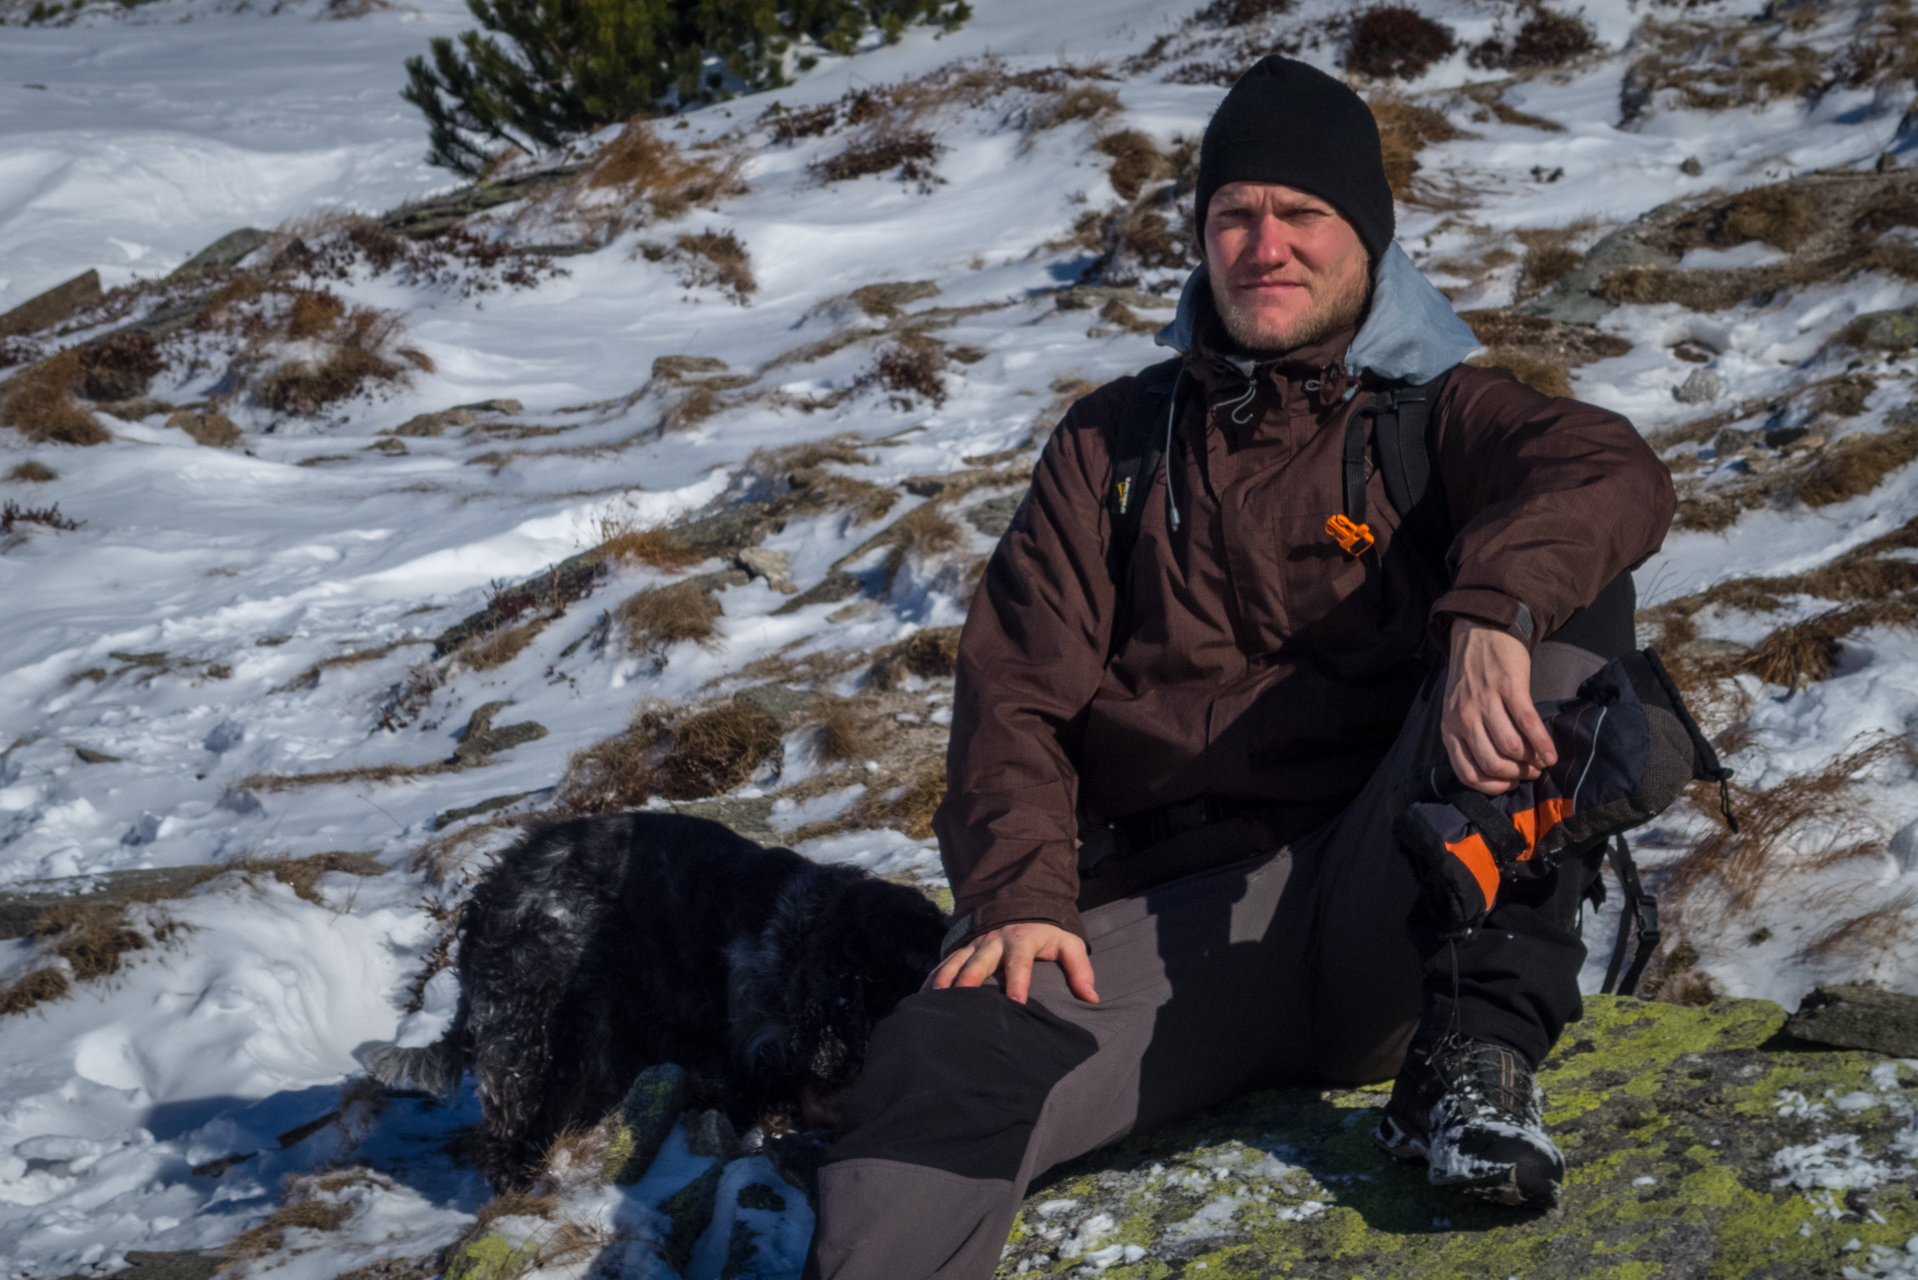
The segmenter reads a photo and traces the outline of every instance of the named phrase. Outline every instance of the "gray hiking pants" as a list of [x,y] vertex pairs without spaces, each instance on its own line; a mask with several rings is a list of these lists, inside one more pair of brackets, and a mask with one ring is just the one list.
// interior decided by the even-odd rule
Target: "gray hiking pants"
[[[1179,837],[1248,842],[1248,858],[1092,908],[1083,914],[1101,1003],[1088,1005],[1072,997],[1056,964],[1036,965],[1028,1004],[1013,1003],[995,985],[915,994],[875,1029],[864,1071],[849,1096],[838,1140],[820,1173],[815,1259],[822,1280],[990,1280],[1030,1179],[1060,1162],[1251,1090],[1304,1081],[1375,1082],[1395,1076],[1424,1009],[1460,993],[1448,1016],[1477,1038],[1502,1040],[1537,1061],[1578,1009],[1577,977],[1585,952],[1569,925],[1585,880],[1574,865],[1526,899],[1501,904],[1473,944],[1444,957],[1444,983],[1432,981],[1437,944],[1416,940],[1420,886],[1390,832],[1409,782],[1438,757],[1439,682],[1434,683],[1365,790],[1338,818],[1278,852],[1256,850],[1250,826],[1228,820]],[[1547,641],[1533,657],[1534,698],[1566,698],[1604,661],[1584,649]]]

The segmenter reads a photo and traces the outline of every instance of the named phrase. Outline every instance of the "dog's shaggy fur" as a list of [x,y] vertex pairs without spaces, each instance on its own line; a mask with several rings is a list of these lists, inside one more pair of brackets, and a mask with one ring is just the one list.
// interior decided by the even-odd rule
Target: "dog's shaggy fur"
[[935,961],[946,921],[922,894],[849,867],[818,865],[787,849],[765,849],[710,821],[657,813],[628,813],[558,822],[531,832],[485,875],[462,914],[459,935],[460,1004],[451,1029],[426,1049],[378,1048],[365,1057],[370,1073],[388,1085],[450,1094],[467,1068],[475,1073],[482,1110],[480,1166],[496,1189],[525,1186],[547,1146],[565,1127],[596,1124],[647,1065],[675,1062],[706,1087],[741,1126],[798,1113],[807,1097],[837,1093],[858,1074],[872,1025],[918,987]]

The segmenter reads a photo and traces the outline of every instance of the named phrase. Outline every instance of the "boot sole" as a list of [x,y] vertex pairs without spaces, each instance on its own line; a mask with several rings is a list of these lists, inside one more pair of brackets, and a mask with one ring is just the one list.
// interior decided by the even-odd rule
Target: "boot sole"
[[1543,1195],[1529,1194],[1519,1185],[1516,1167],[1508,1167],[1500,1173],[1476,1178],[1448,1180],[1431,1179],[1432,1185],[1455,1190],[1478,1199],[1508,1207],[1547,1210],[1557,1206],[1558,1188],[1556,1183]]

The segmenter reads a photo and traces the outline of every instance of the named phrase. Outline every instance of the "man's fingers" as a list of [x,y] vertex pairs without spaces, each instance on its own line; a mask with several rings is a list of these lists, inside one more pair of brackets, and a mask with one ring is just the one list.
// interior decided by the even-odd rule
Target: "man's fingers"
[[951,987],[958,972],[976,948],[970,944],[956,949],[943,960],[929,975],[922,987],[922,991],[942,990]]
[[1530,761],[1540,768],[1547,768],[1557,762],[1555,746],[1546,727],[1529,698],[1528,689],[1515,698],[1508,694],[1505,707],[1515,728],[1522,736],[1529,751]]
[[1036,945],[1020,937],[1005,951],[1001,973],[1001,981],[1004,992],[1010,999],[1022,1004],[1026,1002],[1029,991]]
[[1080,947],[1062,949],[1058,960],[1066,977],[1069,990],[1081,1001],[1092,1004],[1099,1003],[1099,998],[1095,989],[1093,968],[1084,949]]
[[988,935],[978,945],[958,973],[953,985],[962,988],[976,988],[999,969],[1003,953],[1003,945],[996,936]]

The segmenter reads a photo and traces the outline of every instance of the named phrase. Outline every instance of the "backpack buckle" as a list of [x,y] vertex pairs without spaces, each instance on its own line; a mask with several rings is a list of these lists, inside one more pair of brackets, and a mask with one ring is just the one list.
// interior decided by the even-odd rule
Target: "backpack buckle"
[[1335,514],[1328,519],[1324,527],[1326,533],[1349,555],[1357,558],[1373,548],[1375,540],[1368,524],[1356,524],[1343,514]]

